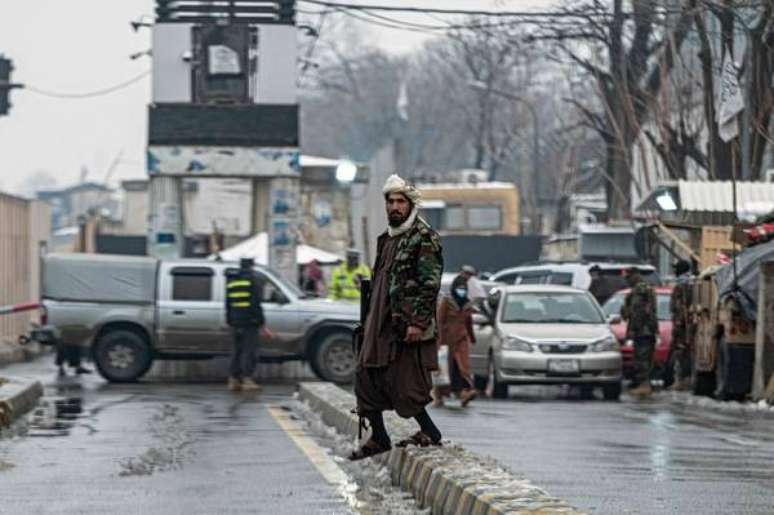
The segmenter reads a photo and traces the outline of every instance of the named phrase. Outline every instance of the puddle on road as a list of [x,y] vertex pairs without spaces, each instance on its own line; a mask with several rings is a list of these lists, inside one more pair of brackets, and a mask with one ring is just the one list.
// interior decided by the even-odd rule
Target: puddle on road
[[63,398],[55,398],[42,400],[37,408],[33,411],[27,436],[32,437],[64,437],[69,435],[72,429],[76,424],[77,420],[83,416],[83,403],[81,398],[77,397],[67,397]]

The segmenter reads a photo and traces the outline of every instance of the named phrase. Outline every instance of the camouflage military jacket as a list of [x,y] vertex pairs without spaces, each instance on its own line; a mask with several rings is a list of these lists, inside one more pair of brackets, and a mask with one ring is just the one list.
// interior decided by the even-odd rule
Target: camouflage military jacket
[[684,326],[688,324],[689,316],[689,311],[692,300],[692,291],[690,281],[690,275],[685,274],[679,277],[672,292],[670,300],[670,307],[673,323],[679,325]]
[[621,310],[622,318],[627,321],[627,338],[633,338],[647,336],[658,336],[658,326],[656,296],[653,288],[643,281],[639,281],[631,290],[627,295]]
[[[396,237],[400,238],[393,262],[384,264],[388,269],[388,284],[390,308],[393,324],[399,332],[403,332],[409,326],[414,326],[424,330],[422,341],[436,340],[437,335],[436,318],[436,310],[443,266],[442,250],[439,235],[424,221],[419,216],[407,232]],[[384,233],[378,238],[378,251],[379,255],[388,235]]]

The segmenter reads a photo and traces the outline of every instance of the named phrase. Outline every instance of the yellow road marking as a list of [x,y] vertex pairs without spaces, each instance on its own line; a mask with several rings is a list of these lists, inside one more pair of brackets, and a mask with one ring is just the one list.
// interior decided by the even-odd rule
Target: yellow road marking
[[327,482],[336,487],[339,494],[344,497],[353,510],[360,512],[362,507],[355,495],[357,486],[335,462],[327,452],[311,438],[307,436],[300,424],[294,420],[289,412],[276,405],[269,405],[267,408],[270,414],[279,426],[305,455]]

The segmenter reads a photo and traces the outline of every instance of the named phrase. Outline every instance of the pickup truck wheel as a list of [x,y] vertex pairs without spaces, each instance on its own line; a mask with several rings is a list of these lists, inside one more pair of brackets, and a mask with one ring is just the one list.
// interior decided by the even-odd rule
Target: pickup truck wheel
[[95,344],[94,353],[94,360],[101,375],[110,382],[134,382],[145,374],[152,364],[152,355],[149,343],[140,335],[130,330],[114,330],[102,335]]
[[355,367],[355,356],[352,349],[351,335],[345,332],[338,332],[326,335],[315,347],[310,365],[315,373],[323,380],[338,383],[351,383],[354,377]]

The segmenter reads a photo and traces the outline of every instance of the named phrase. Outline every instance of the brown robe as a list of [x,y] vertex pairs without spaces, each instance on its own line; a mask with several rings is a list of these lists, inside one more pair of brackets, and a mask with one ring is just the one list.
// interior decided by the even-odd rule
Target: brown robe
[[461,308],[453,297],[447,296],[442,299],[439,304],[437,317],[439,330],[439,345],[448,345],[448,357],[451,380],[451,391],[460,392],[461,390],[473,388],[473,382],[470,364],[470,347],[475,341],[472,321],[473,307],[470,302],[466,302]]
[[432,383],[430,369],[422,358],[424,343],[409,343],[405,341],[405,334],[400,334],[394,326],[389,299],[389,264],[393,261],[401,236],[386,238],[380,249],[374,271],[369,311],[364,330],[364,336],[355,376],[355,390],[359,413],[395,410],[400,417],[409,418],[416,416],[432,400],[430,394]]

